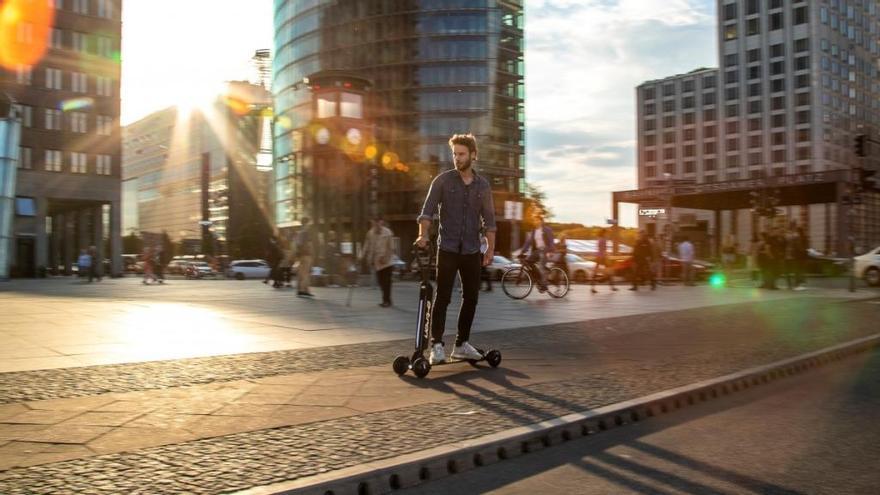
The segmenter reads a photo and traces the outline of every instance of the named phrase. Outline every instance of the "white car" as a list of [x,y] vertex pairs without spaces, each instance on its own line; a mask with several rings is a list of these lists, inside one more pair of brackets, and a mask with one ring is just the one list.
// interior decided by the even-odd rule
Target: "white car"
[[856,276],[860,276],[865,280],[868,285],[876,287],[880,285],[880,246],[868,252],[854,258],[854,272]]
[[513,262],[509,259],[503,256],[495,255],[492,261],[486,268],[493,280],[500,280],[504,272]]
[[265,278],[269,276],[271,269],[266,261],[262,260],[235,260],[230,263],[226,273],[226,277],[242,280],[249,278]]
[[586,282],[591,279],[596,268],[596,262],[586,260],[578,255],[570,253],[566,255],[566,261],[568,268],[568,273],[570,280],[581,283]]

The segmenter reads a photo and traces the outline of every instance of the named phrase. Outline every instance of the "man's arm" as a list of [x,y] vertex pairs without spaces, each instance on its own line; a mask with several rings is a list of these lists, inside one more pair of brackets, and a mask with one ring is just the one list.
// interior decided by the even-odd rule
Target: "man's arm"
[[421,212],[417,220],[419,224],[419,235],[416,241],[419,247],[423,249],[427,246],[430,226],[434,215],[440,202],[442,194],[442,189],[439,175],[432,182],[430,187]]
[[487,249],[484,255],[483,260],[483,266],[487,266],[492,262],[494,254],[496,231],[489,231],[484,234],[487,240]]
[[485,182],[485,192],[482,199],[481,215],[483,220],[483,225],[488,244],[488,248],[483,258],[483,266],[490,264],[493,258],[495,243],[495,237],[497,229],[495,218],[494,203],[491,189],[485,179],[480,178]]

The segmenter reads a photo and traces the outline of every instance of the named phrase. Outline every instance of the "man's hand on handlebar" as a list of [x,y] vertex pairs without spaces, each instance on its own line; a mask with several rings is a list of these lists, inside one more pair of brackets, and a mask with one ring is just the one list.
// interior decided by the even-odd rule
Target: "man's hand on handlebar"
[[416,240],[414,244],[420,249],[424,249],[427,248],[428,244],[429,241],[427,237],[423,236],[419,236]]

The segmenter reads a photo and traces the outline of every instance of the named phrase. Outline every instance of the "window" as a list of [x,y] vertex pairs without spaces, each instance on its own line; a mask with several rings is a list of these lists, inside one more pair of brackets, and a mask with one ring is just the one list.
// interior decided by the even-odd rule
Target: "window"
[[79,72],[72,72],[71,75],[71,90],[74,92],[83,93],[87,93],[87,74]]
[[112,58],[113,54],[112,39],[107,37],[99,36],[97,39],[97,55],[108,58]]
[[97,76],[96,81],[97,88],[97,92],[98,96],[113,96],[112,79],[107,77]]
[[647,131],[651,131],[655,130],[656,126],[656,121],[652,119],[650,120],[646,120],[645,123],[645,130]]
[[716,126],[712,125],[708,126],[706,126],[705,125],[703,134],[704,138],[714,138],[716,135]]
[[712,171],[716,169],[716,160],[713,158],[708,158],[703,161],[703,169],[706,171]]
[[749,101],[748,104],[748,113],[752,114],[756,113],[760,113],[762,110],[762,105],[760,100],[757,100],[753,101]]
[[684,157],[693,157],[695,154],[695,146],[693,145],[687,145],[683,147],[683,153]]
[[696,133],[695,129],[691,128],[690,128],[683,130],[683,140],[686,141],[692,141],[696,139]]
[[651,88],[645,88],[644,91],[644,98],[647,100],[651,100],[655,98],[655,90],[652,86]]
[[749,148],[758,148],[762,147],[762,136],[760,135],[752,135],[754,136],[749,136],[748,140],[748,144]]
[[772,143],[774,146],[777,145],[784,145],[786,140],[785,139],[785,133],[781,132],[776,132],[771,135]]
[[108,136],[112,135],[113,125],[113,118],[109,116],[98,115],[97,118],[97,133],[100,135]]
[[737,16],[737,3],[730,3],[723,6],[723,20],[726,21],[736,20]]
[[363,117],[363,108],[362,95],[352,93],[344,92],[341,95],[340,110],[340,116],[359,119]]
[[795,25],[804,24],[808,23],[808,10],[807,6],[801,6],[803,7],[798,7],[794,9],[793,16]]
[[785,70],[785,65],[783,61],[778,61],[770,63],[770,71],[771,75],[779,75],[784,74]]
[[802,38],[794,41],[794,52],[804,52],[809,51],[809,42],[807,38]]
[[781,44],[775,44],[770,46],[770,58],[783,57],[785,54],[785,49],[784,45],[780,43]]
[[648,115],[654,115],[656,110],[656,105],[652,103],[650,103],[645,105],[645,114]]
[[675,110],[675,101],[673,100],[668,100],[663,102],[663,110],[665,113],[668,112],[674,112]]
[[795,84],[796,88],[802,88],[810,86],[810,79],[809,74],[802,74],[795,77]]
[[45,73],[46,78],[45,81],[45,87],[48,89],[52,89],[59,90],[63,88],[62,83],[62,71],[59,69],[50,68],[46,68]]
[[692,96],[687,96],[682,99],[682,108],[685,109],[690,109],[694,107],[695,103],[694,97]]
[[763,160],[762,154],[759,151],[754,153],[749,153],[747,159],[749,167],[750,166],[760,165]]
[[685,173],[689,174],[693,174],[695,171],[695,162],[693,161],[686,161],[684,165],[684,169]]
[[775,80],[771,80],[771,91],[772,93],[781,92],[785,91],[785,79],[773,79]]
[[87,114],[82,112],[70,112],[70,128],[72,132],[81,133],[87,133]]
[[664,84],[662,88],[663,96],[667,97],[668,96],[673,96],[674,94],[674,84],[672,83],[666,83],[668,84]]
[[336,117],[336,99],[337,95],[334,93],[321,95],[317,98],[317,117],[320,118]]
[[809,160],[811,157],[811,147],[801,147],[796,149],[796,160]]
[[77,152],[70,152],[70,169],[71,173],[79,173],[83,174],[86,173],[87,163],[87,158],[85,153]]
[[796,133],[796,139],[798,143],[809,142],[811,139],[811,133],[810,129],[798,129]]
[[61,110],[55,109],[45,109],[45,128],[48,130],[61,130],[62,122],[62,114]]
[[665,148],[663,151],[663,158],[666,160],[675,159],[676,155],[675,150],[676,152],[675,148]]
[[754,48],[756,49],[751,49],[747,51],[747,60],[749,63],[761,61],[761,52],[759,48]]
[[786,149],[777,149],[772,151],[772,162],[775,164],[784,163],[787,159]]
[[703,150],[704,154],[714,154],[716,151],[716,143],[712,142],[706,142],[705,144],[704,142]]
[[72,49],[78,52],[83,53],[87,53],[88,43],[88,38],[85,33],[77,32],[72,32]]
[[645,153],[645,157],[646,161],[651,162],[657,161],[656,160],[656,154],[655,150],[647,150]]
[[807,56],[802,56],[804,57],[799,57],[795,59],[795,70],[805,70],[809,69],[809,57]]
[[693,80],[684,80],[682,84],[682,91],[685,92],[693,92],[694,90],[695,85]]
[[702,95],[703,99],[703,105],[712,105],[716,103],[716,96],[715,98],[716,93],[714,92],[708,92],[710,93],[705,93]]
[[32,148],[28,147],[20,147],[20,152],[18,164],[18,168],[28,170],[32,169]]
[[716,119],[716,111],[713,109],[707,109],[703,111],[703,120],[706,121],[711,121]]
[[663,133],[663,140],[664,144],[670,144],[675,143],[676,139],[676,135],[674,131],[668,131]]
[[705,76],[703,79],[703,87],[706,88],[714,88],[716,85],[716,78],[713,74],[713,76]]
[[785,127],[786,123],[785,114],[776,114],[771,116],[771,127]]
[[734,121],[732,122],[727,122],[725,128],[725,132],[728,134],[737,134],[739,131],[739,127],[738,122]]
[[89,5],[89,0],[73,0],[73,5],[72,10],[76,13],[85,15],[89,15],[88,3]]
[[97,155],[96,160],[96,174],[101,175],[112,175],[112,157],[109,155]]
[[752,19],[747,19],[746,24],[746,31],[748,36],[760,34],[760,20],[757,18],[750,18]]
[[674,163],[669,163],[664,165],[664,173],[672,175],[676,175],[675,174],[676,167]]
[[725,41],[733,40],[737,38],[737,28],[736,24],[731,24],[724,27],[724,37]]
[[98,4],[97,15],[102,18],[111,19],[113,18],[113,4],[112,0],[98,0]]
[[786,103],[784,94],[783,96],[779,96],[771,98],[771,110],[781,110],[785,109],[785,105]]
[[63,49],[63,31],[58,28],[52,28],[50,42],[50,47],[54,49]]
[[36,216],[36,203],[34,198],[30,197],[15,197],[15,214],[18,216],[27,216],[31,217]]
[[[729,155],[727,156],[726,157],[726,163],[727,167],[731,168],[738,167],[739,165],[739,156],[737,155]],[[730,174],[728,174],[729,179],[730,178]]]
[[654,166],[649,166],[645,168],[645,173],[646,177],[654,177],[656,174],[656,167]]
[[736,83],[738,80],[738,73],[735,69],[731,71],[727,71],[725,74],[725,81],[727,84]]
[[748,97],[756,97],[761,96],[762,86],[761,82],[748,83]]
[[677,126],[676,125],[676,120],[675,116],[668,116],[663,118],[663,125],[665,128],[669,128]]
[[726,142],[726,150],[729,152],[733,152],[738,150],[739,144],[739,139],[737,138],[729,138]]
[[695,122],[695,113],[691,112],[686,113],[682,114],[683,124],[684,125],[693,125]]
[[808,111],[798,111],[796,114],[796,122],[799,124],[809,123],[810,121],[810,112]]
[[730,101],[733,100],[737,100],[739,97],[738,91],[738,87],[728,87],[725,92],[725,96],[726,100]]
[[795,95],[796,102],[796,106],[805,106],[811,104],[810,99],[810,92],[802,92]]
[[13,108],[15,109],[17,114],[22,122],[22,126],[28,128],[32,127],[33,123],[33,107],[27,105],[17,104],[13,104]]
[[730,104],[732,105],[727,105],[726,108],[725,113],[726,117],[733,117],[738,116],[739,112],[739,105],[735,104]]
[[761,66],[753,66],[748,68],[748,79],[760,79],[761,77]]
[[61,170],[62,152],[59,150],[45,150],[45,162],[44,166],[46,171],[60,172]]
[[783,16],[782,12],[776,12],[769,15],[769,31],[779,30],[783,28]]
[[16,82],[19,84],[28,85],[32,85],[32,71],[33,67],[29,65],[22,65],[20,64],[16,66]]
[[734,66],[738,64],[738,54],[736,53],[731,53],[733,54],[729,54],[725,55],[724,60],[724,65],[729,67],[730,66]]
[[645,136],[645,145],[648,146],[655,146],[656,144],[656,135],[651,134],[653,135],[649,135]]
[[752,118],[748,120],[748,130],[751,131],[758,131],[762,129],[762,120],[759,116],[758,118]]
[[760,13],[760,0],[746,0],[746,15],[751,15]]

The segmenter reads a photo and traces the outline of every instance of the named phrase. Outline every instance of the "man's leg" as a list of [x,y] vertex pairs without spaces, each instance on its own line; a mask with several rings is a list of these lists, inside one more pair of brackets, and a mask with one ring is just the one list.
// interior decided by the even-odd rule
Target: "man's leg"
[[389,266],[378,271],[377,274],[379,278],[379,282],[382,292],[382,302],[389,305],[391,304],[391,293],[392,273],[393,267]]
[[309,293],[311,271],[311,263],[312,261],[311,256],[301,256],[298,271],[298,292],[303,293]]
[[458,266],[458,255],[439,250],[437,261],[436,288],[435,298],[433,303],[431,321],[432,329],[432,344],[442,342],[443,335],[445,330],[445,324],[447,309],[451,299],[451,295]]
[[470,255],[461,255],[458,267],[462,282],[462,303],[459,314],[458,321],[458,333],[456,339],[456,347],[463,342],[468,341],[473,321],[478,300],[480,282],[479,277],[482,258],[481,253],[475,253]]

